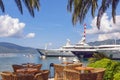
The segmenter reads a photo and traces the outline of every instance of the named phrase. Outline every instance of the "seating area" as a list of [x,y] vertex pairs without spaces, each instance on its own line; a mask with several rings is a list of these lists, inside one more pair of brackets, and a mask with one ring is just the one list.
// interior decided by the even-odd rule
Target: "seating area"
[[54,80],[63,80],[63,75],[64,77],[63,69],[64,71],[65,66],[58,64],[54,64],[54,71],[55,75],[54,76]]
[[65,65],[61,64],[54,64],[54,72],[55,70],[54,80],[103,80],[104,75],[105,71],[105,68],[97,68],[89,67],[85,66],[87,67],[83,66],[82,67],[82,63],[78,63],[76,64],[69,64]]
[[63,80],[96,80],[97,78],[97,73],[81,73],[77,71],[68,69],[65,69],[64,71],[65,79]]
[[29,64],[29,67],[27,63],[26,65],[21,64],[23,65],[14,64],[13,66],[12,64],[13,72],[8,71],[4,71],[0,73],[0,74],[2,78],[2,80],[48,80],[49,75],[50,71],[48,70],[41,70],[42,64]]
[[[95,68],[82,66],[82,63],[74,63],[66,64],[60,63],[62,64],[55,64],[51,65],[54,67],[54,78],[52,80],[103,80],[104,75],[105,71],[105,69],[103,68]],[[24,64],[26,63],[20,65],[16,64],[12,65],[11,67],[13,68],[13,72],[8,71],[4,71],[0,73],[1,77],[2,77],[2,80],[50,80],[49,78],[50,72],[50,70],[41,70],[42,64],[38,64],[28,63]]]

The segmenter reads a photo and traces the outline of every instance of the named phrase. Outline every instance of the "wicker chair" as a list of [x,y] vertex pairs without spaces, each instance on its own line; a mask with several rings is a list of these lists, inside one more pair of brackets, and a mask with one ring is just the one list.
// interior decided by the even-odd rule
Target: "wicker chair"
[[12,73],[13,72],[1,72],[0,74],[2,78],[2,80],[13,80]]
[[80,76],[80,80],[97,80],[97,73],[81,73]]
[[82,63],[77,63],[79,64],[70,64],[64,67],[67,69],[77,70],[74,68],[76,67],[81,67],[82,65]]
[[13,76],[13,80],[35,80],[34,77],[34,75],[30,74],[25,74],[19,73],[15,73],[11,76]]
[[49,70],[42,70],[42,75],[44,80],[48,80],[50,72]]
[[54,65],[54,69],[55,75],[54,76],[54,80],[63,80],[64,76],[63,78],[64,72],[63,74],[64,66],[63,65],[55,64]]
[[96,80],[97,78],[97,73],[81,73],[75,70],[65,69],[64,72],[65,75],[64,80]]
[[19,69],[24,68],[24,66],[15,64],[13,65],[12,65],[14,73],[15,71],[16,73],[18,68]]
[[80,72],[79,72],[75,70],[68,69],[64,69],[64,80],[80,80]]
[[34,79],[37,80],[44,80],[42,74],[43,73],[37,73],[36,75],[35,73]]
[[42,78],[42,80],[48,80],[50,71],[48,70],[41,70],[37,72],[33,75],[35,75],[35,79],[39,80],[39,78]]
[[105,68],[96,68],[90,72],[97,73],[98,75],[97,76],[97,80],[103,80],[104,75],[105,71]]

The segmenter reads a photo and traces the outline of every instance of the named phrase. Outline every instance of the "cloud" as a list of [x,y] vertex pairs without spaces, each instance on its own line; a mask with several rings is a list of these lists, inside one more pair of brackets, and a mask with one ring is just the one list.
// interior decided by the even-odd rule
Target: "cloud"
[[120,33],[120,32],[113,32],[115,33],[103,34],[98,36],[98,40],[100,40],[101,42],[101,40],[114,39],[120,39],[120,35],[119,37]]
[[0,17],[0,37],[11,37],[18,38],[22,38],[26,35],[22,34],[24,33],[23,29],[25,28],[25,23],[20,22],[18,18],[12,18],[11,16],[7,15],[3,15],[1,16]]
[[35,33],[29,33],[29,34],[24,37],[26,38],[33,38],[35,35]]
[[94,18],[91,23],[92,28],[87,30],[86,31],[87,34],[98,34],[98,40],[114,39],[115,38],[120,39],[119,34],[120,36],[120,15],[117,15],[116,18],[116,22],[114,25],[112,18],[110,20],[106,13],[104,13],[103,18],[102,16],[101,23],[100,30],[98,30],[96,25],[97,17]]

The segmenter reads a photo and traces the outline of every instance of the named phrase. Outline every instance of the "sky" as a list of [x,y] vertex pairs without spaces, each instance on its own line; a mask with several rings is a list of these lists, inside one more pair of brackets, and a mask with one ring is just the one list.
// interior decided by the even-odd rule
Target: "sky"
[[101,19],[101,25],[100,30],[97,29],[96,24],[96,14],[94,18],[92,18],[90,11],[88,13],[83,23],[83,24],[78,23],[74,26],[73,27],[72,20],[72,13],[68,12],[67,9],[67,1],[69,0],[40,0],[40,3],[41,7],[39,13],[36,9],[35,12],[35,17],[33,18],[29,13],[24,4],[23,5],[23,15],[21,15],[14,1],[15,0],[3,0],[5,7],[5,13],[2,13],[1,9],[0,12],[0,42],[7,42],[16,44],[21,46],[37,48],[45,48],[45,46],[46,44],[48,48],[57,48],[61,46],[65,45],[67,39],[70,39],[71,43],[71,44],[75,44],[79,42],[81,39],[83,35],[84,29],[83,25],[86,24],[86,41],[89,42],[99,41],[109,39],[120,39],[120,13],[119,6],[120,8],[120,3],[118,4],[116,16],[116,23],[115,25],[112,21],[111,14],[111,9],[108,9]]

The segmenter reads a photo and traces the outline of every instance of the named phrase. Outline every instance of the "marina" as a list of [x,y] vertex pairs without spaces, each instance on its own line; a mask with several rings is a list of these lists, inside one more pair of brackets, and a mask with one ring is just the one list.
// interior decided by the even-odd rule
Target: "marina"
[[11,1],[5,0],[0,0],[0,7],[1,11],[0,16],[0,80],[120,80],[120,22],[120,9],[119,11],[120,4],[120,0],[52,0],[54,1],[48,0],[9,0]]
[[[53,78],[54,74],[54,70],[52,67],[51,70],[50,68],[50,64],[53,63],[59,64],[65,61],[68,61],[73,62],[73,59],[76,57],[63,57],[60,59],[57,57],[48,57],[44,59],[42,59],[40,58],[40,54],[38,53],[32,54],[31,53],[32,57],[29,57],[27,56],[31,54],[29,53],[17,53],[19,54],[13,53],[9,54],[9,52],[6,56],[2,57],[0,57],[0,64],[1,64],[0,68],[0,72],[5,71],[13,71],[12,66],[11,65],[15,64],[30,63],[38,64],[42,64],[42,65],[41,69],[45,70],[44,69],[50,69],[50,74],[49,78],[51,75]],[[83,62],[87,64],[87,61],[85,60],[81,60],[81,62]],[[53,80],[51,77],[50,80]]]

